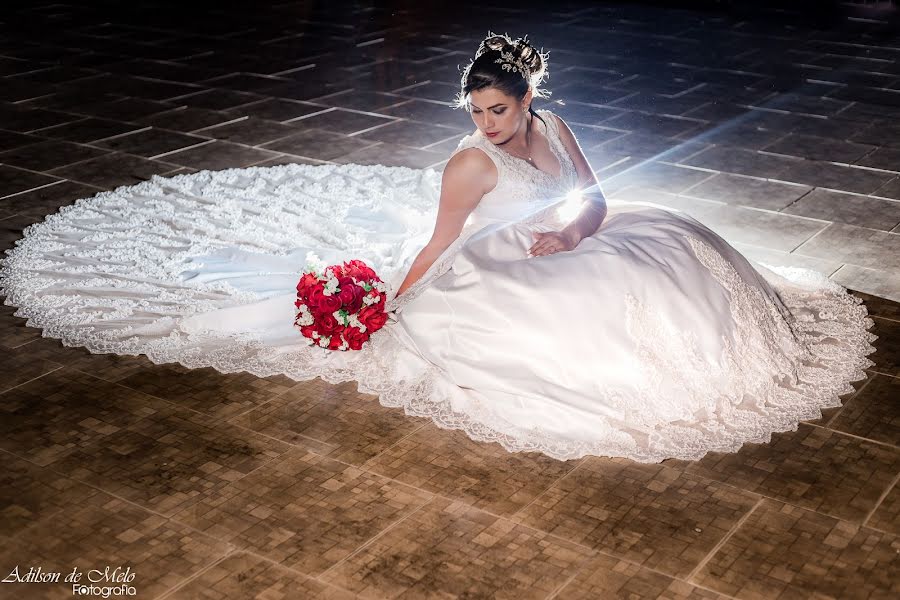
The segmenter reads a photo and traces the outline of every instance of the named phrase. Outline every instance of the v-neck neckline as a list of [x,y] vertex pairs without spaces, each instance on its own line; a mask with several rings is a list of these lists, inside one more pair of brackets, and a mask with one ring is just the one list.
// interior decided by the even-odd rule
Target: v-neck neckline
[[484,140],[498,151],[514,159],[524,162],[530,168],[554,180],[560,180],[563,176],[563,161],[554,148],[553,142],[550,138],[551,134],[549,126],[545,122],[541,121],[544,124],[545,130],[544,134],[547,139],[549,147],[559,166],[559,174],[555,175],[539,168],[529,160],[515,156],[496,145],[491,143],[479,130],[479,133]]

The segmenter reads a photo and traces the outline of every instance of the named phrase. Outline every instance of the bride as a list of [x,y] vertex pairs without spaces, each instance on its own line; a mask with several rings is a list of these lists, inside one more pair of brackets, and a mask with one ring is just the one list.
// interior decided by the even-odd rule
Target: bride
[[[550,111],[531,108],[547,70],[547,57],[525,40],[492,35],[483,41],[463,75],[458,105],[469,110],[477,130],[462,139],[440,176],[432,169],[352,165],[292,165],[207,172],[153,180],[81,200],[29,228],[3,263],[1,286],[20,317],[69,346],[85,346],[93,353],[146,354],[151,360],[266,376],[282,373],[296,380],[357,381],[360,391],[378,395],[380,402],[513,451],[537,451],[562,460],[591,455],[627,457],[640,462],[700,458],[709,451],[734,452],[747,442],[768,442],[772,432],[796,429],[799,420],[819,418],[823,408],[837,406],[871,363],[872,322],[860,300],[814,271],[753,264],[712,231],[685,214],[648,203],[607,201],[566,121]],[[332,264],[355,257],[367,261],[389,285],[389,322],[358,352],[333,352],[309,345],[292,326],[297,279],[308,264]]]

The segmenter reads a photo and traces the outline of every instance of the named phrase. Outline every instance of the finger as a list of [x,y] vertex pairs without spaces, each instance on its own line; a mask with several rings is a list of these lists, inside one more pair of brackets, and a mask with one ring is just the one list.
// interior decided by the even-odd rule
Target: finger
[[532,249],[532,254],[536,255],[540,255],[544,253],[550,246],[549,241],[542,241],[534,245]]

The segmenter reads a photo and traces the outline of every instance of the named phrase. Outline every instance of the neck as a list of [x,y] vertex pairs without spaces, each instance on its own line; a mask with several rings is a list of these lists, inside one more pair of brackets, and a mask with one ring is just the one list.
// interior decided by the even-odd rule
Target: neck
[[533,117],[530,113],[526,115],[524,124],[520,126],[517,132],[506,141],[499,144],[505,147],[510,151],[527,155],[530,142],[530,131]]

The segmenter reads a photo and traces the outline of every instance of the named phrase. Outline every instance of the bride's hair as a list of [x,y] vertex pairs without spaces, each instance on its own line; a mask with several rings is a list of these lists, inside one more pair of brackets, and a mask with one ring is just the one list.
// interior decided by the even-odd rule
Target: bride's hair
[[[468,94],[472,91],[493,87],[510,96],[520,99],[524,97],[530,86],[533,91],[533,97],[549,98],[550,92],[539,87],[547,75],[548,54],[538,50],[527,40],[527,36],[513,40],[506,35],[498,35],[490,32],[480,44],[473,59],[464,70],[461,79],[461,89],[453,104],[453,108],[466,108],[468,104]],[[530,106],[529,111],[534,113]]]

